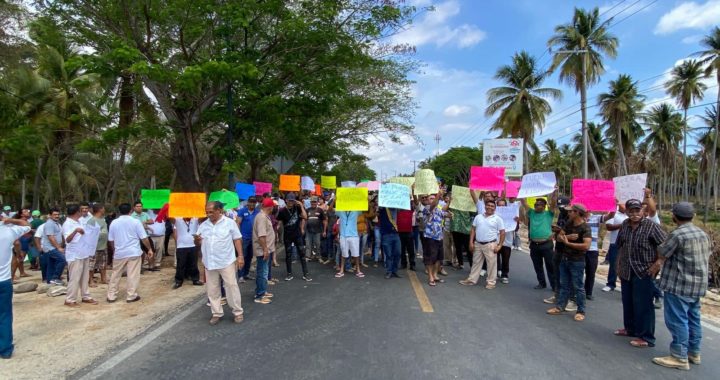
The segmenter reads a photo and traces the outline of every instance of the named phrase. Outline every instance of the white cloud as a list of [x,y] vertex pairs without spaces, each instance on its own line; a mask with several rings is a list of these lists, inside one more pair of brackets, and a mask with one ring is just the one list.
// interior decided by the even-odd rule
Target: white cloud
[[685,37],[680,41],[684,44],[695,45],[699,43],[704,36],[701,34],[697,34]]
[[716,25],[720,19],[720,0],[709,0],[702,5],[693,1],[689,2],[684,2],[662,16],[655,29],[655,34],[668,34],[683,29],[704,29]]
[[[421,16],[419,21],[410,26],[408,29],[392,37],[392,42],[396,44],[407,44],[418,46],[429,44],[434,44],[439,47],[447,45],[454,45],[459,48],[464,48],[476,45],[486,37],[486,33],[475,25],[467,24],[456,26],[451,25],[451,19],[459,14],[461,8],[458,0],[446,0],[434,6],[434,10],[429,11]],[[421,5],[427,5],[427,1],[416,1]]]
[[442,125],[439,129],[444,132],[451,131],[463,131],[471,128],[472,126],[471,124],[467,123],[447,123]]
[[448,117],[456,117],[461,115],[470,113],[474,111],[473,107],[465,105],[458,105],[454,104],[449,106],[444,109],[443,114]]

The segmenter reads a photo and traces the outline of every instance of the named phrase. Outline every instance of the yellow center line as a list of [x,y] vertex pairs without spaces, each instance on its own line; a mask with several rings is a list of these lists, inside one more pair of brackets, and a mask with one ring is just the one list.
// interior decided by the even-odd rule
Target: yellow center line
[[421,308],[422,311],[426,313],[430,313],[434,312],[433,307],[423,287],[414,271],[407,271],[410,281]]

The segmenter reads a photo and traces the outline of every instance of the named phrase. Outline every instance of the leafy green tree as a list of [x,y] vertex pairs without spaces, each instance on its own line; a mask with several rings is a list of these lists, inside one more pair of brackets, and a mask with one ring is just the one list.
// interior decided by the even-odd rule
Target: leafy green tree
[[420,168],[428,168],[433,170],[436,176],[442,179],[449,189],[453,185],[468,186],[470,175],[470,166],[478,166],[482,165],[483,159],[483,152],[481,148],[463,147],[453,147],[444,153],[420,163]]

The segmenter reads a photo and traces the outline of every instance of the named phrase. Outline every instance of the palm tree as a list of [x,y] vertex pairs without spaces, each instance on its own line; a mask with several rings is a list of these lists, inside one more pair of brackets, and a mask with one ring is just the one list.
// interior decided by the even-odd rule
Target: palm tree
[[[710,168],[706,190],[705,199],[706,211],[703,219],[707,218],[707,211],[710,207],[710,187],[712,186],[715,191],[715,201],[717,201],[717,195],[716,180],[717,174],[715,167],[718,155],[718,145],[717,122],[720,108],[717,104],[705,109],[705,114],[701,118],[706,126],[705,131],[700,136],[698,142],[703,148],[705,158],[710,160]],[[717,207],[715,203],[713,210]],[[704,220],[705,224],[708,221]]]
[[[605,71],[603,63],[603,55],[614,59],[617,54],[618,38],[608,32],[607,27],[612,18],[602,22],[600,19],[599,10],[596,6],[591,12],[576,7],[571,23],[555,26],[555,33],[548,41],[548,47],[558,49],[554,54],[550,72],[560,67],[559,81],[573,85],[581,97],[582,126],[587,126],[586,106],[587,102],[587,86],[598,82]],[[600,170],[596,165],[598,175]]]
[[[610,151],[607,146],[609,140],[603,136],[602,126],[592,122],[588,122],[588,131],[589,149],[594,156],[599,167],[603,168],[606,162],[607,162],[610,155]],[[576,157],[582,155],[582,132],[581,132],[572,137],[572,141],[576,144],[573,148]]]
[[688,200],[688,176],[687,153],[687,134],[688,130],[687,121],[687,109],[697,100],[702,100],[707,86],[700,81],[703,74],[702,64],[698,61],[694,60],[687,60],[680,65],[674,67],[671,73],[671,79],[665,83],[665,88],[667,93],[676,98],[676,104],[684,110],[683,141],[683,196],[684,200]]
[[[662,190],[658,192],[661,197],[667,192],[667,179],[665,173],[666,168],[671,168],[678,152],[677,147],[682,139],[683,129],[683,120],[682,115],[678,113],[672,105],[667,103],[663,103],[653,107],[643,117],[643,122],[649,128],[649,133],[644,140],[644,144],[648,146],[648,150],[655,153],[659,165]],[[664,199],[660,199],[660,204],[663,204]]]
[[[716,110],[720,109],[720,27],[715,27],[710,33],[701,40],[700,44],[706,49],[695,54],[700,57],[701,64],[706,65],[705,74],[710,77],[715,70],[716,80],[718,87],[718,91],[716,101]],[[711,156],[711,166],[709,178],[711,183],[706,187],[705,202],[705,209],[703,221],[707,224],[710,196],[710,189],[712,185],[716,195],[718,190],[714,185],[713,178],[716,172],[717,163],[715,155]],[[718,136],[720,128],[720,113],[716,112],[715,116],[714,125],[713,152],[717,152]]]
[[[643,107],[643,101],[645,97],[638,93],[637,82],[634,82],[630,76],[622,73],[616,80],[609,81],[609,92],[600,94],[598,97],[600,108],[600,114],[605,122],[609,127],[609,133],[613,134],[618,151],[618,173],[621,175],[628,175],[628,170],[626,160],[626,147],[632,147],[635,141],[627,141],[631,138],[635,137],[633,131],[633,124],[637,124],[636,119]],[[624,146],[623,137],[626,137],[627,146]]]
[[[529,142],[535,150],[534,137],[535,129],[543,130],[547,116],[553,111],[546,98],[561,99],[562,93],[558,89],[541,87],[548,74],[539,72],[535,58],[531,56],[525,51],[521,51],[513,56],[511,65],[506,65],[499,68],[495,75],[495,79],[502,81],[504,86],[490,89],[487,93],[488,106],[484,114],[489,117],[499,112],[499,115],[493,124],[490,130],[499,131],[503,137],[523,138],[524,152],[527,159]],[[526,171],[530,160],[525,159]]]

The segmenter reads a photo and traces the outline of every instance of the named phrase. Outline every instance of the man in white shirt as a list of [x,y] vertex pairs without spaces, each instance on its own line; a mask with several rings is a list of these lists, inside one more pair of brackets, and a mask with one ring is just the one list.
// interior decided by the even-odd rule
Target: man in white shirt
[[119,283],[126,266],[127,268],[127,290],[126,303],[135,302],[141,300],[136,290],[139,285],[142,258],[142,252],[139,241],[147,248],[147,256],[150,261],[154,254],[144,227],[140,221],[130,216],[132,209],[131,204],[123,203],[118,208],[120,216],[110,224],[108,236],[108,245],[114,249],[113,264],[113,271],[108,288],[107,301],[111,303],[116,301],[118,292]]
[[609,239],[610,244],[608,250],[607,259],[609,266],[606,286],[602,289],[605,293],[614,290],[621,290],[616,288],[617,276],[616,261],[617,263],[618,248],[616,244],[619,229],[621,228],[622,224],[628,217],[625,213],[625,205],[622,203],[618,203],[618,209],[613,218],[606,222],[606,229],[610,232]]
[[494,200],[485,199],[485,213],[476,216],[471,227],[469,248],[473,253],[473,261],[470,276],[466,279],[459,282],[463,285],[475,285],[479,279],[481,270],[484,262],[487,261],[487,280],[486,289],[494,289],[496,285],[497,271],[497,255],[504,243],[505,237],[505,230],[504,223],[501,217],[495,214],[496,204]]
[[162,259],[165,253],[164,244],[166,229],[164,221],[160,222],[156,220],[155,212],[151,213],[149,210],[148,215],[152,215],[150,220],[151,224],[149,224],[147,229],[154,248],[154,260],[148,259],[148,270],[153,271],[160,271],[161,267]]
[[90,206],[88,202],[81,202],[80,205],[80,216],[79,221],[81,225],[87,224],[87,223],[91,218],[92,220],[92,215],[90,211]]
[[197,234],[199,224],[197,218],[176,218],[174,221],[174,228],[173,235],[176,242],[176,257],[177,263],[175,277],[175,282],[172,288],[176,289],[182,286],[184,279],[188,276],[191,278],[193,285],[204,285],[200,280],[200,275],[197,264],[197,248],[194,241],[193,235]]
[[11,357],[14,349],[12,330],[12,302],[13,290],[11,278],[11,264],[13,257],[13,248],[14,242],[24,234],[31,230],[29,223],[25,220],[0,217],[0,358],[7,359]]
[[232,308],[235,323],[241,323],[243,319],[243,310],[241,306],[241,297],[237,280],[237,270],[244,265],[241,236],[238,226],[234,221],[224,216],[222,202],[212,201],[207,203],[206,208],[207,219],[199,226],[195,239],[195,244],[201,246],[202,258],[206,273],[206,289],[213,315],[209,322],[212,325],[217,325],[224,314],[221,302],[221,277],[223,281],[228,305]]
[[[85,233],[84,226],[80,221],[82,216],[81,211],[81,207],[77,205],[70,205],[67,209],[67,218],[63,225],[63,236],[66,242],[65,253],[65,257],[68,264],[68,280],[67,293],[64,305],[70,307],[78,307],[77,296],[79,290],[81,293],[81,302],[96,305],[99,303],[91,297],[89,290],[89,262],[90,252],[87,253],[80,241]],[[94,255],[94,249],[92,253]]]

